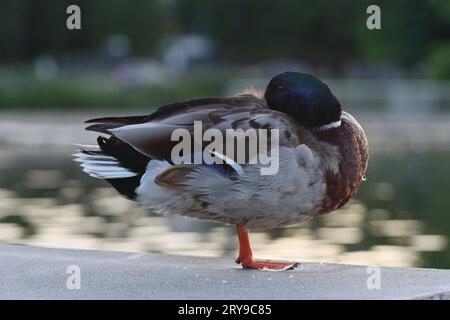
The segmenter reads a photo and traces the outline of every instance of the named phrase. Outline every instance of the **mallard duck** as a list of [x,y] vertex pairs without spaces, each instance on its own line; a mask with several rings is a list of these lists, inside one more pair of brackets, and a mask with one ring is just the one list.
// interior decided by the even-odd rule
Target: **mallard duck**
[[[110,137],[98,136],[97,146],[82,146],[76,157],[86,173],[94,177],[106,180],[122,195],[141,204],[145,208],[159,214],[175,214],[235,225],[239,242],[239,252],[235,262],[244,268],[257,269],[287,269],[295,267],[298,263],[254,259],[247,230],[281,227],[310,219],[328,213],[341,207],[356,193],[364,176],[368,159],[368,142],[363,129],[353,116],[341,110],[341,104],[325,83],[312,75],[294,72],[284,72],[272,78],[264,92],[251,89],[230,97],[198,99],[170,104],[161,107],[149,115],[139,116],[97,118],[85,121],[90,124],[86,129],[105,134]],[[228,129],[277,129],[279,166],[276,174],[262,175],[260,171],[261,164],[237,163],[235,159],[214,153],[223,163],[175,163],[171,151],[177,142],[172,139],[172,132],[179,127],[192,132],[195,121],[201,121],[204,130],[212,128],[224,132]]]

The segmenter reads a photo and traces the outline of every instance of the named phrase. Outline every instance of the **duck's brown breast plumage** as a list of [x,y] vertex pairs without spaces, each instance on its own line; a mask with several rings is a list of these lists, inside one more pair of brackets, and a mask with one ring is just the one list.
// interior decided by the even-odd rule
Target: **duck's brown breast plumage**
[[367,138],[361,126],[350,114],[343,112],[342,115],[341,126],[331,130],[323,131],[319,131],[315,133],[318,139],[330,145],[335,146],[337,150],[338,164],[337,170],[325,169],[326,194],[320,206],[318,214],[325,214],[341,207],[348,202],[353,195],[357,192],[366,170],[368,159],[368,145]]

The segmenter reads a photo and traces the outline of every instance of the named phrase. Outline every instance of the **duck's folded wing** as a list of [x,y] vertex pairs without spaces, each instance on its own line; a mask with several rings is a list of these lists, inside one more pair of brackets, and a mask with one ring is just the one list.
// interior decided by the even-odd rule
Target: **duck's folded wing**
[[112,135],[127,143],[140,152],[154,159],[169,159],[172,148],[179,142],[171,139],[173,131],[177,129],[185,129],[192,133],[194,122],[200,121],[203,129],[216,128],[222,131],[228,128],[234,128],[258,115],[258,111],[263,109],[267,110],[264,101],[255,97],[243,96],[239,97],[201,99],[168,105],[160,108],[155,112],[149,115],[142,116],[98,118],[85,121],[92,124],[85,129]]

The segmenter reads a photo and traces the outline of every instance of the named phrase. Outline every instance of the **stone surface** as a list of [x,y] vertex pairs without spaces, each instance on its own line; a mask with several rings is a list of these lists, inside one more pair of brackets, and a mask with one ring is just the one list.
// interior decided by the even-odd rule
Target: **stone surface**
[[[0,299],[7,299],[253,299],[450,299],[450,270],[380,267],[380,289],[368,289],[367,281],[373,284],[373,270],[363,266],[311,263],[304,263],[297,270],[277,272],[253,270],[243,270],[230,259],[175,256],[152,253],[134,253],[56,249],[4,244],[0,246]],[[71,265],[79,266],[81,275],[80,289],[67,289],[67,280],[71,275],[66,272]]]

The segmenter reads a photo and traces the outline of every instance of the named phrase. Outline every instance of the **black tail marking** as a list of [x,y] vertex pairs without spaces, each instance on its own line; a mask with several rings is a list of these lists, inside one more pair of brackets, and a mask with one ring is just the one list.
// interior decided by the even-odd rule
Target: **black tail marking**
[[112,179],[106,179],[106,181],[112,185],[120,194],[131,200],[135,200],[136,196],[135,190],[139,186],[141,178],[145,172],[148,163],[151,159],[136,150],[126,143],[115,137],[106,138],[101,136],[99,136],[97,140],[99,146],[103,153],[117,159],[122,167],[139,174],[132,177]]

